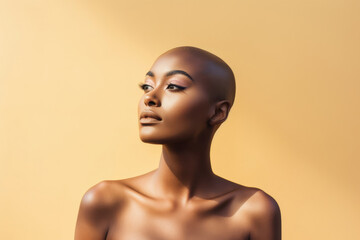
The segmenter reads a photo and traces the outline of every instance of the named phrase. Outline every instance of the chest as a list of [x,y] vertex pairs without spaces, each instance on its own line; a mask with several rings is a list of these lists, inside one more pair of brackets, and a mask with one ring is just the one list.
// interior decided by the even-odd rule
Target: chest
[[107,240],[203,240],[244,240],[249,239],[249,227],[246,222],[241,220],[236,214],[231,215],[226,214],[222,211],[197,211],[197,209],[191,209],[176,211],[167,211],[160,207],[159,209],[137,205],[131,205],[122,210],[111,225],[108,232]]

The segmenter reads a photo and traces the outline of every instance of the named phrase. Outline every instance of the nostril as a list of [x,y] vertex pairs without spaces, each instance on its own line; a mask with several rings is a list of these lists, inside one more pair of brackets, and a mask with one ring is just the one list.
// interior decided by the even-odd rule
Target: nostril
[[153,106],[157,104],[153,101],[149,101],[148,104],[149,106]]

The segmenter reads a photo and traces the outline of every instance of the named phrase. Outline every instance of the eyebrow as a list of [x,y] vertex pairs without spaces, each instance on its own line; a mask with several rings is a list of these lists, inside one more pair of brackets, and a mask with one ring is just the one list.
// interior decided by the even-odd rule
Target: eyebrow
[[[190,79],[190,80],[194,81],[192,77],[186,72],[182,70],[173,70],[168,72],[167,72],[165,76],[171,76],[176,74],[180,74],[184,75]],[[149,70],[146,74],[147,76],[154,77],[154,73],[150,71]]]

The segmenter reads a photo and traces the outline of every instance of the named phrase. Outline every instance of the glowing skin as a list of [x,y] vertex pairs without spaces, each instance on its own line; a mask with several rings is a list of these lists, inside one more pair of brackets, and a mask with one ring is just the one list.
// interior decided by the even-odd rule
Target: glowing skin
[[223,61],[214,55],[201,49],[190,47],[179,47],[166,52],[157,59],[147,74],[141,86],[144,93],[138,104],[139,122],[139,134],[142,141],[147,143],[162,144],[162,152],[158,168],[141,176],[115,181],[104,181],[90,188],[82,199],[79,212],[75,236],[75,240],[98,240],[102,239],[121,240],[148,240],[152,239],[177,240],[277,240],[281,239],[281,219],[279,207],[274,199],[260,189],[248,187],[234,183],[218,176],[212,172],[210,160],[210,149],[213,136],[218,128],[227,118],[235,97],[235,83],[232,71]]

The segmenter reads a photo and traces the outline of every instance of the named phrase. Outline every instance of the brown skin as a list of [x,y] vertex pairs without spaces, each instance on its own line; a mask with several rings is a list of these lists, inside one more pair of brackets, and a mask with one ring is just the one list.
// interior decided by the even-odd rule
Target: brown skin
[[[210,162],[210,148],[213,137],[217,129],[227,118],[235,96],[235,83],[231,69],[219,58],[203,50],[191,47],[179,47],[166,52],[158,58],[146,76],[143,87],[144,94],[139,103],[139,127],[141,140],[148,143],[163,144],[159,167],[155,170],[143,175],[127,179],[114,181],[104,181],[94,186],[86,192],[81,202],[75,233],[75,240],[186,240],[281,240],[281,219],[279,207],[273,198],[260,189],[243,186],[224,179],[214,174]],[[193,80],[184,74],[173,70],[185,71]]]

